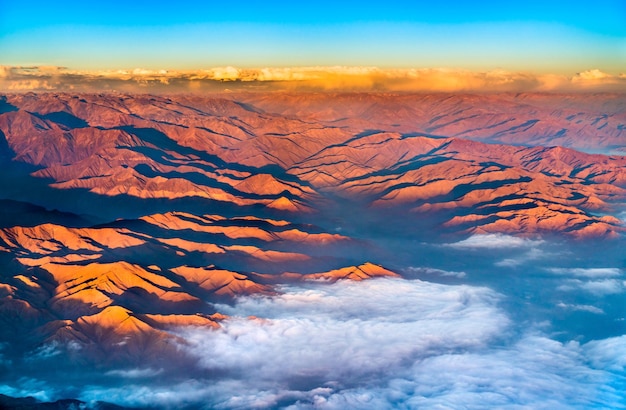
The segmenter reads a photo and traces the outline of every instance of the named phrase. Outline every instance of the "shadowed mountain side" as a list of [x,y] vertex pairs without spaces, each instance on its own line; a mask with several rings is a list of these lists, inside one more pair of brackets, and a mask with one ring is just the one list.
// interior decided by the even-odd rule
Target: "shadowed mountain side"
[[17,111],[19,109],[18,108],[7,101],[7,97],[5,96],[1,96],[0,99],[0,114],[3,114],[9,112]]
[[[119,194],[114,196],[100,195],[83,188],[57,189],[50,186],[51,179],[33,177],[32,173],[37,172],[37,168],[21,163],[10,162],[3,164],[3,171],[0,175],[0,195],[10,202],[1,201],[0,205],[5,204],[10,207],[17,200],[28,210],[29,214],[17,212],[17,208],[10,208],[8,212],[15,212],[15,219],[0,217],[0,221],[6,220],[5,226],[23,225],[30,226],[43,222],[53,222],[58,221],[69,226],[83,226],[112,221],[119,218],[133,219],[147,214],[174,211],[188,212],[197,214],[214,213],[226,216],[254,215],[270,218],[285,218],[285,212],[276,207],[272,208],[261,204],[245,205],[194,196],[171,199],[165,198],[142,198],[125,194]],[[288,210],[289,219],[297,221],[303,218]]]
[[83,128],[90,126],[86,121],[77,117],[76,116],[64,111],[60,111],[58,112],[52,112],[41,116],[42,119],[52,121],[63,126],[68,129]]
[[11,149],[6,138],[5,134],[1,131],[0,132],[0,161],[4,162],[10,160],[15,154]]
[[32,226],[48,222],[66,226],[83,226],[89,224],[88,220],[76,214],[54,210],[47,210],[46,208],[26,202],[17,201],[8,199],[0,199],[0,227],[21,226]]

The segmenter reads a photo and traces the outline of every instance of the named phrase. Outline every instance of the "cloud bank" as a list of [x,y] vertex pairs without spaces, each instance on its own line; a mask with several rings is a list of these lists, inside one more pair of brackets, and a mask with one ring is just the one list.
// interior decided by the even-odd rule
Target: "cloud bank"
[[513,92],[536,91],[626,91],[626,74],[612,75],[596,69],[591,69],[571,76],[494,70],[483,72],[444,68],[412,69],[383,69],[375,67],[292,67],[250,68],[220,67],[201,70],[149,70],[143,69],[100,71],[83,71],[51,66],[0,66],[0,91],[7,92],[42,91],[108,91],[131,92],[270,91],[361,91],[420,92]]
[[[553,340],[535,329],[517,326],[501,308],[504,296],[488,288],[464,285],[444,285],[415,280],[381,278],[362,282],[313,283],[281,287],[282,294],[270,296],[249,296],[238,298],[233,305],[217,305],[217,309],[231,316],[219,330],[191,327],[177,328],[178,350],[195,360],[196,367],[185,368],[184,374],[171,374],[165,369],[168,357],[160,357],[146,367],[109,370],[94,381],[88,377],[73,393],[96,409],[100,401],[133,407],[231,409],[270,408],[305,409],[392,409],[491,408],[520,409],[624,408],[622,387],[626,381],[626,335],[587,342]],[[67,387],[62,369],[50,378],[24,377],[10,384],[0,385],[0,393],[17,396],[30,395],[47,401],[62,398]],[[588,310],[593,307],[561,303],[559,309]]]
[[[502,295],[483,287],[460,285],[452,286],[404,279],[377,279],[363,282],[312,283],[304,287],[284,286],[280,295],[240,297],[234,305],[219,305],[219,310],[232,316],[219,330],[190,327],[179,329],[176,334],[184,339],[178,348],[197,360],[198,369],[189,369],[186,379],[167,380],[168,375],[152,369],[109,373],[111,377],[123,376],[127,381],[122,386],[87,385],[80,394],[81,399],[94,404],[98,400],[139,407],[156,405],[166,408],[208,408],[242,409],[255,408],[321,409],[418,408],[428,409],[451,408],[525,408],[548,409],[586,408],[623,408],[621,387],[624,382],[626,336],[588,342],[558,342],[531,330],[520,333],[501,308]],[[145,376],[169,382],[161,384],[140,379]],[[39,381],[30,380],[29,385],[45,390]],[[214,380],[206,374],[220,375]]]

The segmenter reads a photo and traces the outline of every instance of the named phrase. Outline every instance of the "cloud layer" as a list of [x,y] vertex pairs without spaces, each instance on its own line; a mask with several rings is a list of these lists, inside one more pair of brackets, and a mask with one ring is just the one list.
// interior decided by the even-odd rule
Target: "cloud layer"
[[626,74],[611,75],[594,68],[571,76],[494,70],[485,72],[441,68],[435,69],[382,69],[375,67],[349,67],[345,66],[325,67],[239,68],[227,66],[201,70],[180,71],[139,69],[108,71],[79,71],[62,67],[38,66],[28,67],[0,66],[0,91],[8,92],[31,91],[100,91],[145,92],[242,91],[274,91],[278,90],[327,91],[395,91],[436,92],[571,91],[626,91]]
[[[238,369],[253,380],[277,379],[288,385],[299,378],[339,383],[351,379],[353,374],[360,374],[360,378],[379,378],[387,369],[392,370],[428,351],[467,349],[486,342],[500,333],[507,325],[508,321],[504,315],[492,308],[498,296],[486,289],[463,286],[451,287],[415,281],[389,280],[377,280],[364,284],[349,282],[309,289],[287,288],[285,294],[273,298],[260,297],[242,298],[234,308],[223,306],[219,309],[235,317],[224,328],[208,335],[203,332],[188,331],[182,334],[195,346],[192,352],[200,357],[200,364],[209,369]],[[256,315],[264,319],[250,320],[248,315]],[[269,356],[277,359],[268,361]]]
[[219,309],[233,316],[217,331],[194,328],[180,329],[179,334],[187,341],[179,347],[197,359],[200,369],[223,375],[218,381],[193,379],[175,385],[149,388],[138,384],[117,388],[90,387],[81,395],[84,400],[111,400],[129,405],[142,406],[158,403],[173,407],[203,402],[207,408],[250,408],[283,407],[292,409],[395,408],[531,408],[546,409],[620,407],[619,385],[624,382],[623,337],[580,344],[576,342],[561,343],[530,331],[517,338],[513,324],[499,307],[501,296],[489,289],[480,287],[440,285],[416,280],[378,279],[359,283],[311,284],[309,288],[285,287],[281,296],[241,297],[234,306],[222,305]]
[[[326,409],[413,408],[433,409],[446,408],[560,409],[581,408],[624,408],[621,388],[626,381],[626,335],[584,343],[556,341],[531,328],[517,326],[501,308],[504,296],[484,287],[461,285],[445,285],[413,280],[383,278],[360,282],[315,283],[283,287],[279,295],[241,297],[232,305],[218,305],[217,309],[231,316],[219,330],[191,327],[180,328],[175,332],[181,338],[177,349],[196,360],[197,368],[186,368],[184,374],[171,374],[161,368],[168,359],[164,356],[145,368],[110,370],[94,382],[83,383],[75,396],[92,404],[105,401],[133,407],[247,409],[252,408]],[[29,395],[52,401],[63,396],[61,378],[57,373],[54,379],[21,378],[10,385],[0,386],[0,394]],[[561,309],[586,309],[590,307],[561,304]]]

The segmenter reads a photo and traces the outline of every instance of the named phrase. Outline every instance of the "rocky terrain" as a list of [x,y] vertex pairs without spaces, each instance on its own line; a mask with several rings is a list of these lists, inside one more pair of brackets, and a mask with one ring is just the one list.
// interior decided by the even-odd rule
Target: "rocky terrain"
[[528,94],[469,95],[421,94],[225,94],[221,96],[89,94],[26,94],[0,96],[0,267],[0,342],[5,356],[16,357],[52,344],[65,346],[65,353],[81,363],[140,363],[163,354],[178,355],[172,341],[180,337],[171,330],[183,326],[218,328],[226,316],[215,307],[242,295],[276,295],[282,284],[400,276],[389,259],[379,259],[378,241],[412,236],[436,242],[476,234],[506,234],[527,238],[554,236],[569,240],[611,241],[624,235],[625,227],[619,216],[626,202],[626,156],[626,109],[626,98],[620,94],[568,95]]

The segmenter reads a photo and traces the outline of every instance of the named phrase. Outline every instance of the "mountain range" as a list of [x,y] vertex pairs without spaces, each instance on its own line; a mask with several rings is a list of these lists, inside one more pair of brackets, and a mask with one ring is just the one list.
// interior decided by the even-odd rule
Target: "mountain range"
[[123,364],[139,365],[162,355],[180,356],[173,342],[181,337],[171,330],[184,325],[218,329],[227,317],[216,307],[243,295],[274,295],[285,284],[401,276],[400,269],[382,248],[389,239],[443,242],[475,235],[504,234],[526,238],[553,237],[568,241],[611,241],[624,236],[623,210],[626,203],[626,98],[620,94],[520,94],[242,93],[211,95],[161,95],[24,93],[0,96],[0,267],[0,341],[4,356],[18,358],[46,346],[66,346],[63,353],[78,363],[100,364],[106,368]]

